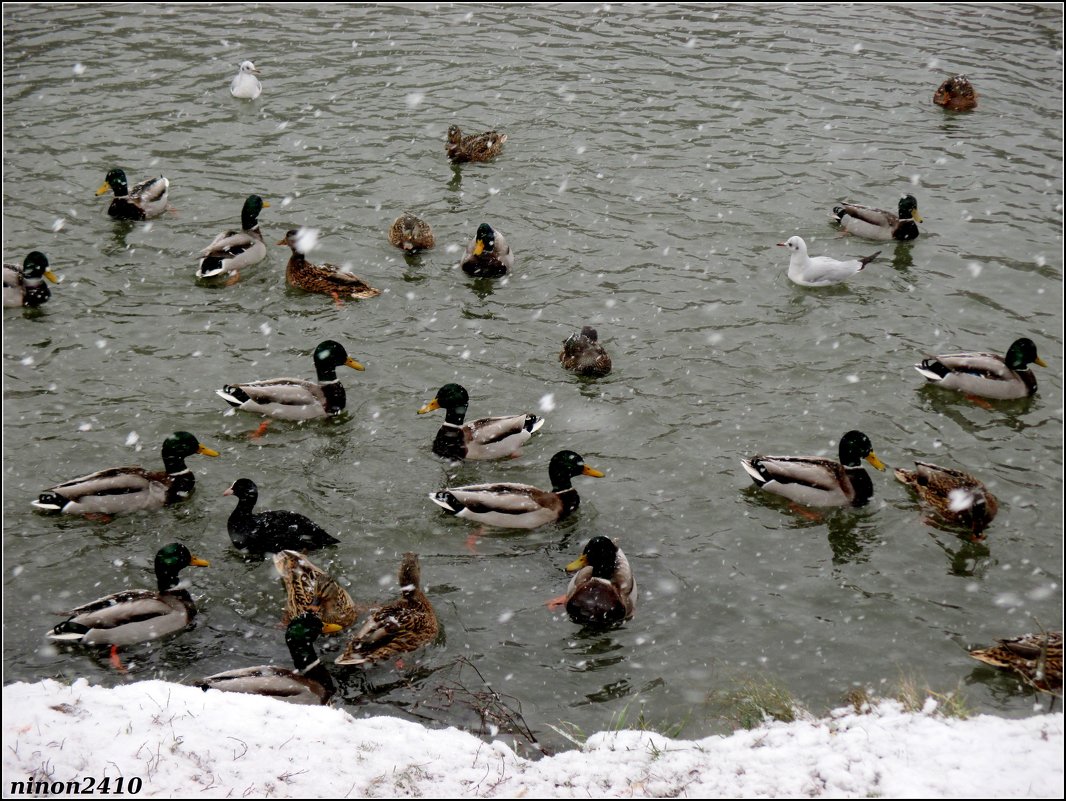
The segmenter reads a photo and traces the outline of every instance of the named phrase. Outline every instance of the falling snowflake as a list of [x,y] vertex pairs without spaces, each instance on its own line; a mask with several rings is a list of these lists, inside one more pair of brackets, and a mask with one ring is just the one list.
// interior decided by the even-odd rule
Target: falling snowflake
[[318,240],[319,233],[316,229],[306,228],[302,228],[297,232],[296,239],[296,246],[299,251],[305,255],[315,248]]
[[966,489],[955,489],[950,491],[949,496],[949,509],[954,512],[961,512],[971,508],[975,500],[973,493]]

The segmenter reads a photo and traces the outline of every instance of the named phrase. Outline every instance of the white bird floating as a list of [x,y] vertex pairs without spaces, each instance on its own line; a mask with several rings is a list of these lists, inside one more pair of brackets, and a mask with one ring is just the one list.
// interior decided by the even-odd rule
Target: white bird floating
[[787,276],[795,283],[802,286],[817,287],[833,285],[844,281],[861,270],[878,256],[881,251],[876,252],[870,256],[855,260],[841,261],[826,257],[809,258],[805,241],[800,236],[793,236],[783,243],[777,243],[777,246],[786,247],[792,252]]
[[259,72],[252,61],[244,61],[240,66],[238,74],[233,78],[230,88],[231,94],[235,97],[245,99],[257,99],[262,92],[262,85],[257,76]]

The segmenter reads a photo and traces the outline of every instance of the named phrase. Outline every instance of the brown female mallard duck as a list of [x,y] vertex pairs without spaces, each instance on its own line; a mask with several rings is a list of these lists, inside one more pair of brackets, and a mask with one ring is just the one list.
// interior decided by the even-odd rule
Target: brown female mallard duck
[[294,229],[288,231],[285,238],[276,244],[287,245],[293,250],[286,268],[286,277],[289,285],[310,292],[329,294],[337,298],[365,299],[381,295],[380,290],[371,287],[358,277],[331,264],[316,265],[306,260],[306,255],[317,239],[317,234],[307,229]]
[[479,134],[464,136],[458,126],[453,125],[448,128],[448,138],[446,144],[446,152],[450,160],[456,163],[469,162],[481,162],[491,160],[501,153],[503,144],[507,141],[507,135],[498,133],[494,130]]
[[346,406],[346,393],[336,374],[336,367],[347,366],[361,372],[365,367],[348,355],[343,346],[331,339],[318,344],[313,354],[317,381],[294,378],[279,378],[228,385],[215,392],[232,406],[241,410],[288,420],[308,420],[340,414]]
[[52,293],[43,279],[56,283],[58,279],[50,269],[47,257],[39,251],[32,251],[26,256],[22,265],[3,263],[3,304],[4,308],[23,307],[37,307],[47,302]]
[[416,553],[405,553],[399,572],[401,597],[379,608],[372,608],[367,619],[348,644],[343,654],[335,662],[339,665],[360,665],[383,661],[418,648],[436,639],[439,629],[436,613],[421,587],[420,565]]
[[164,213],[168,207],[169,180],[162,176],[146,180],[129,189],[124,171],[118,168],[113,168],[108,172],[104,183],[96,192],[97,196],[104,194],[110,189],[115,195],[108,209],[108,215],[115,219],[132,220],[144,220],[156,217]]
[[850,431],[841,437],[838,449],[839,461],[818,457],[784,456],[756,456],[742,461],[742,466],[758,487],[807,506],[862,506],[873,496],[873,486],[869,476],[860,465],[860,460],[865,459],[879,471],[886,467],[874,453],[869,438],[860,431]]
[[616,543],[604,536],[596,536],[589,540],[579,557],[565,567],[567,572],[574,573],[569,584],[565,597],[566,610],[572,621],[583,625],[602,625],[615,623],[630,619],[634,614],[637,595],[637,587],[626,556]]
[[160,549],[155,556],[154,566],[158,590],[124,590],[70,610],[68,619],[56,625],[48,634],[51,639],[76,642],[85,645],[127,645],[151,641],[186,628],[196,613],[196,607],[188,591],[180,586],[178,573],[187,566],[209,566],[208,562],[191,554],[187,547],[179,543],[174,543]]
[[314,611],[324,622],[337,625],[342,629],[353,624],[364,607],[355,604],[348,593],[335,579],[312,563],[305,555],[292,550],[283,550],[274,555],[273,562],[281,577],[286,591],[286,600],[283,622],[287,623],[307,611]]
[[610,373],[612,366],[612,359],[598,340],[598,334],[595,328],[585,325],[581,331],[573,334],[564,341],[562,350],[559,355],[559,360],[565,369],[585,377],[603,377]]
[[895,477],[916,492],[921,500],[931,506],[940,517],[950,525],[966,528],[976,537],[988,526],[997,513],[998,507],[997,500],[978,479],[962,471],[937,466],[927,462],[915,461],[916,470],[910,471],[900,468],[894,470]]
[[195,489],[195,477],[185,464],[185,457],[196,454],[217,457],[219,453],[199,443],[196,437],[188,432],[178,431],[164,441],[162,448],[163,472],[155,472],[136,466],[110,468],[71,480],[43,491],[32,505],[43,511],[70,514],[101,514],[105,515],[161,508],[187,498]]
[[571,478],[579,476],[603,477],[603,473],[585,464],[582,457],[573,451],[560,451],[553,456],[548,467],[552,486],[551,492],[526,484],[503,482],[449,488],[430,494],[430,499],[454,516],[497,527],[530,529],[561,520],[578,508],[580,500]]
[[258,195],[252,194],[246,199],[242,207],[241,218],[242,229],[239,231],[229,230],[219,233],[211,243],[201,251],[201,259],[195,276],[200,279],[210,279],[226,274],[239,278],[239,269],[257,264],[266,257],[267,251],[259,225],[258,216],[269,204]]
[[391,224],[388,234],[389,243],[409,253],[434,247],[435,242],[434,236],[430,224],[408,211],[406,211]]
[[1038,634],[1026,634],[1016,638],[999,640],[997,645],[987,648],[970,650],[970,656],[989,665],[1014,671],[1029,685],[1042,692],[1061,695],[1063,679],[1063,637],[1061,631]]
[[445,422],[438,431],[433,444],[434,453],[447,459],[458,460],[462,459],[481,460],[499,459],[517,455],[521,446],[544,424],[544,419],[530,413],[506,416],[483,418],[464,423],[469,401],[467,390],[459,384],[451,383],[440,388],[434,398],[418,410],[418,414],[423,414],[442,408],[446,410]]
[[1037,387],[1036,378],[1029,366],[1032,362],[1045,368],[1047,364],[1038,356],[1035,344],[1029,338],[1021,338],[1012,343],[1005,356],[982,352],[965,352],[941,355],[925,359],[914,368],[929,381],[938,386],[986,398],[1005,400],[1025,398],[1035,394]]
[[296,670],[267,665],[232,670],[202,678],[196,685],[205,691],[215,689],[223,691],[264,695],[293,703],[313,705],[326,704],[335,692],[335,686],[330,675],[315,651],[314,642],[323,633],[336,633],[341,628],[333,624],[325,623],[313,612],[306,612],[288,623],[284,637]]
[[916,239],[920,232],[916,224],[923,221],[918,212],[917,202],[913,195],[908,194],[900,199],[897,213],[856,204],[843,203],[833,208],[833,217],[843,229],[855,235],[869,239],[885,241],[891,240],[908,241]]
[[969,80],[963,75],[957,75],[945,80],[934,93],[933,102],[937,105],[949,110],[958,111],[973,110],[977,104],[977,94]]
[[493,278],[503,276],[514,266],[514,255],[504,236],[485,222],[478,226],[475,238],[468,244],[460,264],[463,271],[472,276]]

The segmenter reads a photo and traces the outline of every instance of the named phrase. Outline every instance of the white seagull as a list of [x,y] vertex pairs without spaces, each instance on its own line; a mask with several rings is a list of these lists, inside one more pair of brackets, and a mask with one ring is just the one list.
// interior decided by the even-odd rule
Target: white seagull
[[230,88],[231,93],[234,97],[246,99],[255,99],[261,94],[262,84],[256,76],[260,73],[252,61],[244,61],[240,66],[238,74],[233,78]]
[[841,283],[862,269],[879,255],[881,251],[876,252],[870,256],[855,260],[841,261],[826,257],[808,257],[806,243],[800,236],[793,236],[783,243],[777,243],[777,246],[786,247],[792,252],[787,276],[794,282],[802,286],[819,287]]

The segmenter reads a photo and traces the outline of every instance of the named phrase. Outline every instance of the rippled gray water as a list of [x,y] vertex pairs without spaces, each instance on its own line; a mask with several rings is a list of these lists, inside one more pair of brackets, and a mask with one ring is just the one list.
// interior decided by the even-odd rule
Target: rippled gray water
[[[414,672],[341,673],[343,704],[355,714],[394,714],[478,730],[479,676],[454,662],[466,657],[550,748],[567,744],[553,727],[592,732],[636,715],[696,737],[724,726],[708,699],[764,675],[819,711],[859,685],[890,694],[905,676],[942,693],[961,687],[975,710],[1028,715],[1034,702],[1014,681],[977,668],[964,648],[1062,622],[1062,16],[1059,7],[490,6],[4,6],[4,261],[41,249],[64,279],[41,312],[4,311],[4,681],[86,677],[104,684],[156,676],[177,681],[266,660],[288,661],[278,627],[283,593],[269,566],[232,550],[224,526],[234,503],[220,493],[241,475],[260,483],[262,507],[301,510],[344,539],[318,559],[366,600],[393,596],[400,553],[416,550],[445,634]],[[924,458],[976,472],[1002,501],[985,546],[931,527],[892,474],[876,474],[873,504],[812,520],[751,489],[738,460],[755,452],[830,453],[848,428],[863,429],[890,467]],[[125,586],[150,586],[154,550],[177,539],[213,564],[190,573],[201,613],[193,629],[150,648],[130,649],[124,678],[96,655],[45,645],[54,612]],[[116,463],[158,467],[161,440],[184,428],[223,455],[190,459],[199,490],[185,505],[104,524],[36,515],[29,503],[45,486]],[[301,225],[321,231],[313,260],[345,263],[385,294],[345,306],[285,288],[283,247],[229,288],[197,286],[195,252],[237,219],[250,192],[271,202],[260,219],[268,242]],[[576,481],[582,509],[561,525],[484,537],[475,556],[464,545],[471,526],[443,516],[425,495],[443,484],[503,479],[546,485],[549,456],[569,447],[607,476]],[[256,444],[245,436],[259,421],[229,414],[213,390],[230,381],[313,373],[309,353],[323,338],[339,339],[367,371],[344,371],[350,414],[328,424],[277,424]],[[429,448],[441,418],[414,412],[450,380],[470,389],[472,416],[543,410],[549,421],[517,461],[465,465],[451,478]],[[984,407],[925,388],[911,365],[924,355],[961,349],[1003,350],[1018,336],[1031,336],[1047,364],[1034,400]],[[619,539],[643,588],[636,617],[618,631],[586,633],[543,605],[566,586],[563,568],[595,533]],[[891,207],[903,191],[916,194],[925,223],[916,243],[889,245],[839,238],[826,214],[842,198]],[[165,173],[177,212],[148,224],[114,224],[93,192],[116,164],[134,181]],[[805,291],[786,280],[787,252],[773,245],[797,233],[815,254],[883,256],[844,288]],[[484,220],[504,231],[518,257],[511,277],[477,283],[456,269],[460,250]],[[616,364],[609,378],[587,383],[564,373],[556,359],[563,338],[584,323],[596,324]],[[447,125],[509,134],[501,159],[454,169],[443,157]],[[438,247],[408,262],[384,239],[388,223],[406,207],[433,223]],[[977,112],[948,114],[930,103],[937,83],[965,71],[981,95]],[[231,99],[227,85],[244,58],[261,68],[264,94],[254,102]]]

